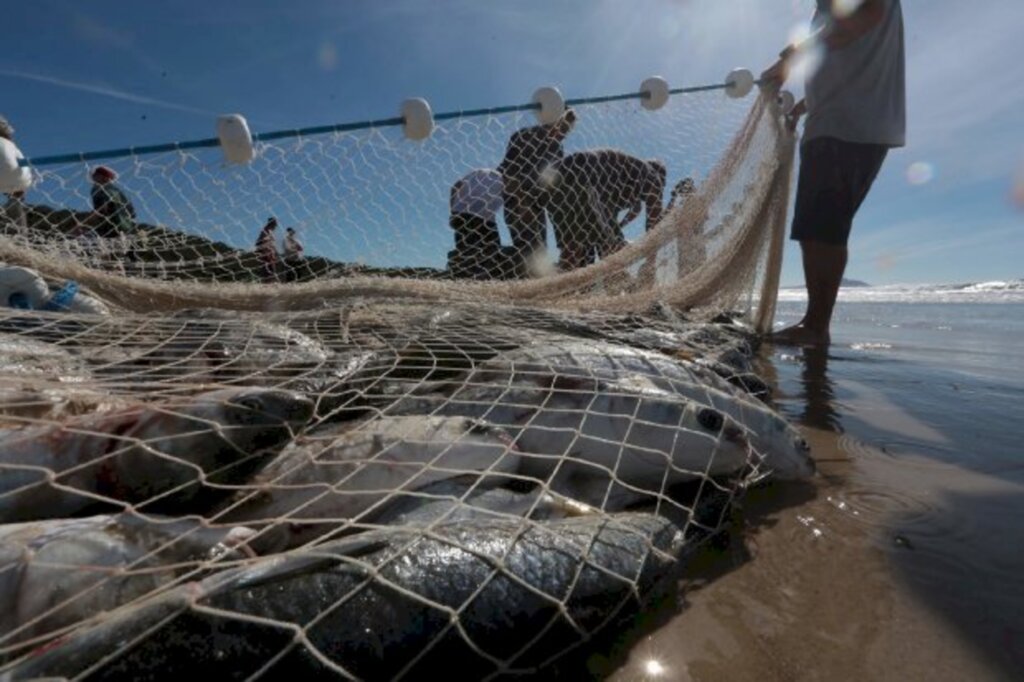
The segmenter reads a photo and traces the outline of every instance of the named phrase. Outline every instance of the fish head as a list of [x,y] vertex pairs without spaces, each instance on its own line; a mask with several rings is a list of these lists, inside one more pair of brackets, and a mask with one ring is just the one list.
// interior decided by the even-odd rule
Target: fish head
[[197,465],[206,471],[255,454],[272,454],[289,441],[312,418],[313,402],[298,393],[276,389],[239,387],[206,392],[182,404],[165,404],[151,410],[138,420],[138,426],[130,435],[150,448]]
[[212,404],[216,415],[215,420],[224,427],[223,433],[232,443],[247,451],[276,446],[290,439],[313,418],[314,403],[300,393],[285,390],[258,388],[240,388],[214,392],[206,397],[207,402]]
[[716,438],[723,446],[749,452],[751,448],[749,431],[732,417],[719,409],[698,403],[692,402],[688,408],[684,424],[688,427]]
[[816,469],[809,445],[799,430],[779,415],[769,422],[765,429],[769,433],[759,433],[757,446],[765,460],[772,477],[782,480],[805,480],[815,475]]

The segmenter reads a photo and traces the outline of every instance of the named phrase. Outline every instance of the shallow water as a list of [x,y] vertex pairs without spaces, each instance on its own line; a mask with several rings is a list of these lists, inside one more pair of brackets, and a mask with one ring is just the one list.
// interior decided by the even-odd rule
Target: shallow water
[[[845,302],[837,307],[833,346],[827,354],[764,346],[762,371],[777,385],[776,406],[804,428],[822,474],[812,485],[774,483],[750,492],[739,517],[748,526],[724,548],[709,548],[687,573],[685,604],[669,622],[640,641],[612,679],[745,680],[889,679],[976,680],[1021,679],[1024,674],[1024,447],[1024,304]],[[777,318],[781,324],[796,321],[804,306],[799,302],[782,302]]]

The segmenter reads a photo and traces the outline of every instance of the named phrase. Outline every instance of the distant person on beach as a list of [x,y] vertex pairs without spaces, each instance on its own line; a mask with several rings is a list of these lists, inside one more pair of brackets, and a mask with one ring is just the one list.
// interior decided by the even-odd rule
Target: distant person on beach
[[101,236],[113,236],[130,232],[134,230],[136,216],[134,207],[124,190],[116,184],[117,172],[106,166],[97,166],[90,175],[93,184],[91,190],[91,199],[93,210],[88,223]]
[[299,240],[293,227],[288,227],[283,241],[283,252],[284,272],[285,280],[289,282],[298,281],[303,257],[303,246]]
[[[614,149],[599,149],[572,153],[553,166],[548,202],[563,269],[573,269],[593,263],[596,257],[603,258],[626,245],[623,228],[646,211],[646,230],[650,231],[662,216],[662,203],[666,180],[666,168],[660,161],[641,159]],[[622,211],[628,212],[623,219],[618,218]]]
[[832,313],[848,257],[847,243],[855,215],[870,190],[890,149],[905,145],[905,69],[903,21],[900,0],[864,0],[851,11],[840,13],[831,0],[818,0],[813,20],[814,32],[800,44],[788,46],[781,54],[779,60],[762,74],[762,82],[779,87],[787,78],[792,64],[807,49],[824,51],[821,63],[806,81],[806,96],[789,114],[788,125],[793,131],[802,115],[807,115],[800,150],[801,159],[791,238],[800,242],[808,297],[807,313],[800,322],[771,336],[776,342],[804,345],[828,345]]
[[27,231],[27,225],[24,201],[25,193],[31,183],[31,173],[28,168],[19,165],[19,160],[24,157],[14,142],[14,128],[5,117],[0,116],[0,192],[6,195],[7,199],[0,208],[0,225],[6,223],[14,225],[17,231]]
[[503,197],[505,221],[510,233],[513,245],[525,262],[536,252],[546,248],[546,195],[541,180],[545,171],[564,156],[563,142],[575,125],[576,115],[574,110],[568,108],[556,122],[522,129],[515,132],[510,138],[504,158],[498,168],[503,180]]
[[501,173],[491,168],[481,168],[469,172],[453,184],[450,191],[450,213],[449,224],[454,233],[455,250],[450,260],[457,274],[466,275],[476,278],[490,278],[499,264],[502,249],[497,222],[497,212],[502,209],[504,184]]
[[275,233],[278,223],[276,217],[270,217],[261,230],[256,241],[256,250],[262,266],[261,276],[263,283],[278,282],[277,266],[278,260],[278,251],[275,238]]

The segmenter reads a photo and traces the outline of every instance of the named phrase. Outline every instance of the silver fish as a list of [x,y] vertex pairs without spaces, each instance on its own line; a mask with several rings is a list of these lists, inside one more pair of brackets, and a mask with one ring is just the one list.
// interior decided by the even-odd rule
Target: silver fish
[[766,461],[774,476],[781,479],[801,479],[814,475],[815,469],[805,438],[786,419],[760,401],[720,377],[714,371],[695,363],[680,363],[660,353],[634,349],[614,344],[594,341],[570,340],[554,343],[545,338],[542,343],[505,353],[481,365],[478,371],[467,379],[467,383],[502,383],[512,367],[517,374],[556,374],[563,376],[616,381],[625,376],[642,376],[651,384],[642,389],[650,395],[652,386],[663,391],[665,396],[675,395],[702,403],[726,413],[751,433],[750,442]]
[[[487,383],[458,385],[452,393],[417,396],[397,401],[390,409],[398,413],[429,413],[439,415],[461,415],[481,419],[512,432],[521,454],[520,472],[563,490],[584,502],[608,510],[615,508],[603,497],[610,477],[640,495],[664,493],[665,487],[709,475],[733,475],[757,463],[748,439],[749,432],[721,410],[662,391],[643,379],[611,381],[540,372],[517,371],[495,374]],[[627,504],[629,494],[616,504]]]
[[289,536],[284,545],[291,546],[310,540],[351,520],[358,521],[384,504],[395,491],[414,490],[442,480],[467,475],[485,475],[494,485],[519,468],[519,458],[510,436],[500,429],[479,421],[460,417],[403,416],[373,419],[341,433],[323,432],[305,436],[288,447],[259,473],[252,485],[240,492],[230,510],[216,518],[233,522],[256,522],[288,524]]
[[0,613],[0,649],[85,620],[152,592],[177,577],[217,560],[245,558],[246,554],[237,548],[255,532],[246,528],[209,528],[197,519],[147,518],[132,514],[121,514],[17,524],[0,525],[0,596],[5,607]]
[[0,375],[6,378],[27,377],[75,383],[86,381],[92,378],[84,361],[58,345],[15,334],[0,333]]
[[[210,674],[215,679],[283,678],[319,679],[344,673],[355,679],[423,679],[482,680],[499,671],[522,674],[548,670],[552,664],[568,665],[563,656],[601,633],[613,633],[670,582],[688,544],[674,524],[659,516],[646,514],[593,515],[538,523],[519,519],[481,519],[434,526],[428,535],[420,528],[391,527],[231,569],[150,600],[118,610],[93,627],[80,629],[13,663],[0,676],[1,681],[47,676],[73,677],[85,671],[99,679],[181,680]],[[568,679],[582,677],[582,664]]]
[[312,403],[297,394],[278,390],[233,388],[210,392],[180,401],[169,401],[100,416],[79,418],[55,425],[0,431],[0,523],[78,515],[99,503],[145,504],[145,510],[156,512],[163,506],[180,512],[184,505],[201,506],[220,491],[215,487],[242,481],[275,454],[312,415]]
[[274,379],[288,378],[324,367],[331,361],[334,354],[317,341],[302,333],[272,322],[240,316],[236,313],[211,309],[191,310],[180,311],[152,323],[154,335],[137,333],[124,342],[121,349],[125,357],[120,361],[106,363],[94,370],[98,376],[145,386],[154,382],[225,383],[263,385]]

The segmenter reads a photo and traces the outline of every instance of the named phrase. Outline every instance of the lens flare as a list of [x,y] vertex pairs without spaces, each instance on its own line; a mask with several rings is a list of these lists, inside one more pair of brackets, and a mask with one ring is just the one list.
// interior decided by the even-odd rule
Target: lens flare
[[338,59],[337,50],[333,44],[325,42],[318,47],[317,60],[320,67],[325,71],[332,71],[337,67]]
[[798,81],[810,78],[819,68],[824,57],[824,51],[821,46],[815,42],[805,42],[810,35],[810,26],[805,23],[799,23],[789,31],[790,44],[803,44],[803,48],[793,57],[789,71],[789,79]]
[[650,676],[660,676],[664,674],[666,670],[664,666],[658,661],[654,659],[650,659],[645,662],[644,667],[645,673]]
[[850,17],[861,5],[864,0],[832,0],[832,12],[833,16],[840,18]]
[[927,162],[919,161],[909,165],[906,172],[906,176],[909,183],[916,186],[922,186],[934,179],[936,173],[933,165]]

